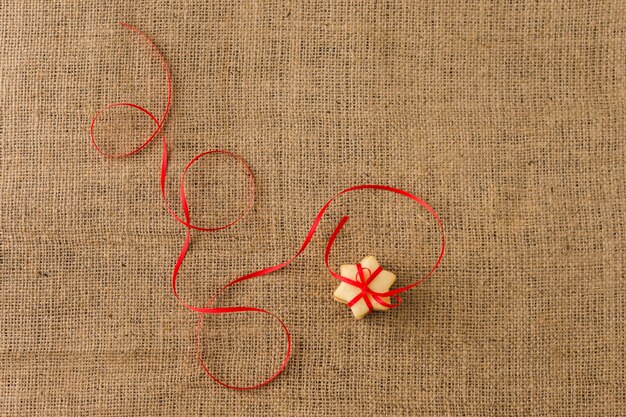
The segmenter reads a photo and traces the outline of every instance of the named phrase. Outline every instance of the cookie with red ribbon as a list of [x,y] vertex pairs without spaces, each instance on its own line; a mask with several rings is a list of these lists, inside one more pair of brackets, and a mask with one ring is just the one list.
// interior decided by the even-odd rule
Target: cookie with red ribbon
[[359,263],[352,265],[340,265],[340,275],[348,280],[341,282],[339,286],[333,294],[334,299],[339,302],[346,304],[350,307],[356,319],[360,319],[372,311],[377,310],[381,311],[390,309],[390,297],[385,295],[396,280],[396,275],[388,271],[382,269],[377,260],[372,256],[368,256]]

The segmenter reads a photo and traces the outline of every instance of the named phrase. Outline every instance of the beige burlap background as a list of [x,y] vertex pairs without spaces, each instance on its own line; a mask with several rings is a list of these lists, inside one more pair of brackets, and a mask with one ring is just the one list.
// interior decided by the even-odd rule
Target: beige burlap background
[[[70,1],[0,0],[0,414],[4,416],[381,416],[616,416],[626,414],[625,337],[625,208],[626,4],[622,1],[422,1]],[[329,212],[308,251],[291,266],[271,276],[233,288],[217,304],[260,306],[283,316],[293,335],[293,356],[286,371],[271,385],[252,392],[222,389],[202,373],[194,353],[195,316],[180,306],[171,295],[170,274],[185,232],[164,210],[157,186],[161,147],[157,140],[136,156],[112,161],[99,157],[89,145],[88,126],[96,111],[111,101],[133,101],[161,114],[165,98],[163,73],[149,47],[115,24],[119,19],[133,24],[151,36],[171,65],[175,99],[165,129],[171,144],[169,191],[175,209],[179,171],[192,156],[205,149],[222,148],[240,153],[254,169],[258,193],[254,211],[235,227],[216,234],[195,233],[191,251],[181,274],[180,291],[184,300],[202,306],[219,286],[238,275],[283,261],[295,252],[319,207],[334,193],[350,185],[369,182],[399,186],[422,197],[441,213],[450,243],[442,267],[430,281],[406,294],[402,308],[357,321],[330,296],[336,285],[323,266],[323,249],[331,230],[344,213],[352,216],[331,257],[334,267],[373,254],[404,283],[429,270],[437,250],[436,230],[425,210],[382,192],[356,193],[341,199]],[[244,384],[262,380],[281,360],[284,338],[274,321],[255,316],[208,317],[203,325],[202,347],[208,366],[228,382]],[[204,160],[190,172],[189,192],[194,220],[217,225],[241,208],[246,177],[230,159],[217,157]],[[128,150],[142,142],[153,126],[139,114],[119,109],[108,113],[96,131],[105,149]]]

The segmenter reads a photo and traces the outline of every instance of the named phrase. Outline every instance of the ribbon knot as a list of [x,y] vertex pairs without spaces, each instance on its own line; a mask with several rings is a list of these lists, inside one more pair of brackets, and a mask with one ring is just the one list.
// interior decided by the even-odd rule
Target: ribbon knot
[[[351,307],[360,300],[363,298],[370,312],[374,310],[374,308],[368,296],[371,295],[377,302],[381,302],[380,298],[384,293],[379,293],[370,288],[369,285],[380,273],[382,271],[382,267],[380,266],[372,272],[369,268],[364,268],[360,262],[356,264],[357,270],[356,280],[354,280],[347,278],[343,281],[360,289],[361,292],[348,301],[347,305]],[[366,278],[365,271],[369,271],[369,276]],[[388,304],[383,301],[382,305]]]

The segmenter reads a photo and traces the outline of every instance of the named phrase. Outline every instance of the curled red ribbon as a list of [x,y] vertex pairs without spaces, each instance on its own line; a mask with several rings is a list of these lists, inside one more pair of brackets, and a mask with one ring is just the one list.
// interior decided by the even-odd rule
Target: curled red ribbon
[[[358,273],[356,279],[344,277],[333,271],[328,263],[332,246],[341,230],[348,220],[348,216],[343,217],[330,237],[326,247],[324,258],[326,266],[333,277],[361,289],[361,293],[348,302],[349,307],[364,297],[370,311],[373,309],[368,294],[385,307],[394,308],[400,305],[403,300],[397,295],[420,284],[430,277],[439,266],[443,257],[445,246],[445,236],[442,221],[432,207],[418,197],[406,191],[389,186],[369,184],[359,185],[342,190],[330,199],[318,212],[299,250],[289,259],[277,265],[256,271],[232,280],[221,288],[208,302],[204,307],[198,307],[187,304],[179,296],[176,285],[178,274],[190,244],[192,229],[211,232],[225,229],[239,222],[252,208],[254,197],[254,179],[251,169],[241,157],[227,150],[211,150],[195,156],[182,171],[180,185],[180,199],[184,214],[184,218],[179,217],[169,204],[166,197],[165,186],[168,159],[167,142],[162,128],[170,109],[172,100],[172,89],[170,73],[164,57],[158,48],[143,32],[128,24],[120,22],[122,26],[138,34],[150,45],[162,65],[166,77],[167,91],[167,101],[165,109],[160,119],[148,110],[136,104],[128,102],[118,102],[107,105],[95,115],[90,126],[91,143],[100,154],[109,158],[125,157],[135,154],[147,146],[160,133],[162,137],[162,158],[160,182],[161,193],[166,209],[174,219],[187,228],[185,240],[172,272],[171,282],[173,294],[180,304],[189,310],[198,313],[198,321],[196,329],[196,348],[199,361],[205,373],[220,385],[237,390],[246,390],[258,388],[274,380],[285,369],[291,353],[291,338],[288,328],[278,316],[264,309],[246,306],[210,307],[219,295],[228,288],[240,282],[269,274],[287,266],[303,253],[310,242],[327,209],[336,198],[352,191],[372,189],[390,192],[409,198],[423,207],[435,218],[441,233],[441,247],[437,260],[431,270],[424,276],[412,284],[383,293],[374,292],[367,285],[380,273],[380,267],[366,279],[361,265],[357,263]],[[268,315],[277,320],[283,329],[286,339],[286,351],[280,367],[268,378],[262,382],[251,386],[234,386],[222,381],[211,373],[202,359],[200,345],[200,330],[204,315],[240,313],[244,312],[259,313]],[[184,186],[185,182],[185,175],[192,165],[205,156],[218,153],[232,157],[242,165],[248,175],[250,188],[248,204],[239,216],[225,225],[207,228],[192,224]],[[94,129],[97,120],[104,112],[114,107],[129,107],[140,111],[149,117],[156,125],[155,130],[145,142],[128,153],[110,154],[103,151],[98,145],[95,138]],[[392,297],[398,301],[394,304],[386,303],[381,297]]]

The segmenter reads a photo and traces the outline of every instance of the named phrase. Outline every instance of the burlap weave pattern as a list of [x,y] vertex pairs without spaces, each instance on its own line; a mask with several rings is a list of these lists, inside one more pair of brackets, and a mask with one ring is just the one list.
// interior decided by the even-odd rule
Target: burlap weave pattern
[[[622,1],[203,1],[0,1],[0,416],[336,416],[617,416],[626,414],[625,338],[626,180],[626,4]],[[195,316],[178,305],[171,295],[169,276],[185,232],[165,211],[159,193],[160,142],[156,141],[134,157],[110,160],[99,157],[89,145],[88,126],[95,112],[112,101],[133,101],[161,114],[165,99],[163,72],[148,46],[115,24],[122,19],[146,32],[162,50],[172,70],[175,100],[164,129],[171,144],[169,196],[175,209],[179,172],[189,159],[205,149],[224,148],[244,156],[256,175],[257,195],[253,212],[233,228],[214,234],[195,233],[179,289],[184,299],[201,306],[221,284],[243,273],[278,263],[295,252],[319,207],[338,190],[360,183],[381,183],[403,188],[426,199],[439,213],[446,224],[449,246],[442,267],[431,280],[406,294],[403,307],[354,322],[347,308],[330,298],[337,284],[326,271],[322,259],[326,240],[342,214],[352,215],[331,257],[334,266],[374,255],[404,283],[430,268],[437,250],[436,229],[425,211],[402,199],[377,192],[354,193],[334,204],[308,251],[289,268],[230,290],[218,304],[261,306],[282,316],[293,333],[293,357],[286,371],[271,385],[249,393],[221,389],[202,373],[194,354]],[[279,363],[284,345],[278,325],[262,316],[206,317],[201,344],[208,365],[227,381],[243,384],[261,380]],[[246,194],[245,176],[231,160],[219,157],[204,159],[190,174],[188,193],[194,218],[205,224],[220,224],[239,210]],[[138,113],[118,109],[105,116],[96,131],[107,149],[127,150],[139,144],[154,126]]]

